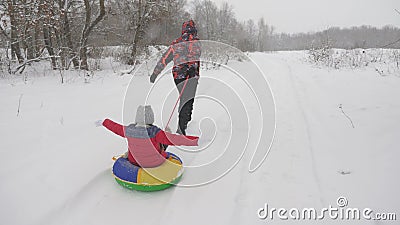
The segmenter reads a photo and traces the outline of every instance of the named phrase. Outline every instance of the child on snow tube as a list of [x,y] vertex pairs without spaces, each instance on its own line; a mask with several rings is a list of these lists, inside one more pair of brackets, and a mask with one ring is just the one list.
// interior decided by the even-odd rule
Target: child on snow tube
[[149,168],[157,167],[164,163],[168,156],[163,145],[173,145],[177,146],[181,145],[190,146],[198,146],[198,137],[172,134],[164,131],[154,125],[154,114],[151,106],[147,105],[148,106],[138,106],[135,121],[135,123],[125,126],[119,124],[109,119],[105,119],[102,123],[102,125],[119,136],[127,138],[128,142],[128,150],[127,159],[133,164],[140,167]]

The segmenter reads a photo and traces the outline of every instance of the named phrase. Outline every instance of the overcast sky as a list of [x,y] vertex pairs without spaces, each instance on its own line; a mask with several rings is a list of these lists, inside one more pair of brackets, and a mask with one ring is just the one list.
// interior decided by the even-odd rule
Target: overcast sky
[[[261,17],[264,17],[268,23],[275,26],[277,32],[285,32],[290,33],[314,31],[319,31],[334,26],[343,27],[347,27],[363,25],[370,25],[380,27],[387,25],[392,25],[400,27],[400,15],[394,9],[400,10],[400,0],[227,0],[234,7],[234,11],[238,19],[242,20],[250,18],[257,20]],[[219,7],[225,0],[213,0]]]

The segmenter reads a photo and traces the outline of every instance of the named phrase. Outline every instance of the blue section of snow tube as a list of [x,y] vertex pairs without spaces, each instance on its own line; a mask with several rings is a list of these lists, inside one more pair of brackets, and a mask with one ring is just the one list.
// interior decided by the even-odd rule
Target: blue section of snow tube
[[182,164],[183,164],[182,160],[176,155],[170,152],[166,152],[167,154],[167,160],[170,156],[171,157],[177,160]]
[[137,182],[137,177],[140,167],[137,166],[129,162],[127,158],[126,158],[121,157],[117,159],[113,166],[113,171],[114,175],[123,180],[135,183]]

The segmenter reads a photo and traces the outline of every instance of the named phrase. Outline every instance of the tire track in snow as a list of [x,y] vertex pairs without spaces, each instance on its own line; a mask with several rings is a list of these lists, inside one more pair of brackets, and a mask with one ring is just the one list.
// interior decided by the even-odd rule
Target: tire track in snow
[[[163,208],[171,199],[171,193],[172,189],[157,193],[147,193],[129,190],[120,186],[115,182],[109,168],[96,175],[84,185],[73,195],[66,200],[59,207],[54,209],[36,223],[37,225],[48,224],[55,224],[59,225],[64,224],[94,224],[98,225],[105,224],[125,224],[130,222],[132,218],[128,216],[120,216],[134,214],[141,215],[134,220],[139,223],[151,224],[153,220],[157,224],[161,219],[162,215],[153,212]],[[119,212],[115,216],[115,210]]]
[[293,95],[297,97],[296,102],[297,106],[300,110],[304,122],[309,149],[310,150],[311,162],[313,177],[317,186],[319,193],[319,199],[322,206],[326,205],[326,202],[323,197],[323,191],[321,185],[321,180],[318,174],[317,169],[315,153],[315,151],[313,147],[313,141],[311,136],[310,127],[310,123],[305,113],[303,106],[300,102],[301,102],[301,99],[296,96],[300,96],[299,95],[300,92],[298,87],[299,85],[295,80],[295,78],[291,67],[289,63],[285,59],[281,59],[283,65],[287,68],[290,81],[290,83],[295,93],[299,93],[296,95]]
[[[304,95],[302,88],[307,88],[307,86],[303,87],[296,82],[292,68],[286,58],[271,54],[258,55],[257,61],[262,65],[268,60],[270,65],[263,68],[268,70],[271,75],[271,85],[276,97],[277,111],[277,145],[272,149],[282,149],[278,146],[284,144],[294,149],[288,151],[290,157],[294,157],[295,167],[286,168],[288,175],[293,177],[290,179],[304,181],[302,174],[309,171],[312,173],[311,179],[315,182],[312,182],[316,192],[317,198],[321,206],[326,206],[323,196],[323,190],[320,177],[318,173],[318,165],[310,129],[310,123],[305,112],[302,99]],[[304,156],[309,156],[306,158],[302,157],[298,158],[296,152]],[[304,162],[308,168],[306,171],[299,170],[304,168]],[[285,156],[281,152],[280,157]],[[292,151],[295,149],[302,152]],[[284,150],[288,148],[282,146]],[[292,131],[292,135],[288,134]],[[298,188],[296,186],[291,188]],[[312,191],[310,194],[313,195]],[[287,143],[289,141],[292,143]]]
[[95,191],[95,188],[99,185],[104,184],[103,180],[109,175],[110,171],[108,169],[98,174],[86,184],[79,189],[75,194],[71,196],[62,203],[59,207],[52,210],[45,216],[41,219],[35,224],[68,224],[68,221],[75,218],[76,214],[78,211],[77,209],[81,203],[87,199],[91,192]]

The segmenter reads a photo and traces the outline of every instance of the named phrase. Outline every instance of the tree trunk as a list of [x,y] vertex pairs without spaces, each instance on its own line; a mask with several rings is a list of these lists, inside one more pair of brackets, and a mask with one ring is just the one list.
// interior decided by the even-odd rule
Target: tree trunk
[[80,44],[80,61],[81,59],[80,69],[86,70],[90,69],[88,68],[87,59],[87,44],[90,34],[95,26],[102,20],[105,15],[105,9],[104,0],[99,0],[99,6],[100,10],[99,14],[96,19],[92,22],[91,21],[91,8],[89,0],[84,0],[85,8],[85,12],[86,16],[85,21],[84,28],[82,32]]
[[71,32],[69,23],[69,19],[67,13],[68,12],[65,12],[64,27],[64,32],[69,53],[69,57],[71,58],[74,68],[77,69],[79,68],[79,61],[77,57],[77,54],[73,45],[72,39],[71,36]]
[[29,27],[28,27],[25,32],[26,36],[25,40],[26,46],[26,56],[28,60],[36,58],[36,54],[34,46],[33,37],[33,33]]
[[48,25],[43,25],[43,35],[45,47],[48,52],[49,55],[51,59],[51,62],[53,70],[57,69],[55,56],[52,43],[51,36],[49,29],[47,26]]
[[18,61],[20,64],[24,62],[24,58],[21,53],[18,37],[18,26],[17,21],[15,16],[16,12],[15,5],[16,7],[16,1],[14,0],[9,0],[7,1],[8,5],[8,10],[10,18],[11,28],[11,39],[10,37],[11,45],[11,53],[12,59],[15,59],[15,55],[17,57]]
[[131,54],[128,63],[130,65],[134,65],[136,60],[138,45],[139,47],[139,42],[141,39],[142,33],[142,29],[139,23],[136,27],[136,29],[133,42],[131,46]]
[[85,70],[89,70],[87,60],[87,48],[88,47],[84,46],[80,48],[80,69]]
[[36,57],[40,55],[42,52],[41,50],[43,42],[42,44],[42,41],[40,39],[40,32],[41,34],[40,24],[38,23],[35,24],[34,35],[34,43],[33,47],[35,52]]
[[133,42],[131,46],[131,54],[129,59],[128,62],[129,65],[135,65],[136,58],[137,54],[137,52],[141,39],[143,35],[144,17],[145,16],[141,14],[144,14],[142,7],[143,7],[142,2],[142,0],[139,0],[138,3],[138,18],[136,24],[134,38]]
[[[70,6],[71,5],[67,3],[68,5],[64,8],[62,10],[62,18],[63,22],[62,31],[62,47],[66,47],[68,50],[65,52],[64,48],[63,51],[66,56],[67,55],[72,62],[75,69],[79,69],[79,62],[75,48],[73,45],[71,34],[70,24],[68,14],[68,10]],[[65,6],[66,3],[65,0],[60,0],[59,3],[60,6]],[[69,69],[69,62],[65,67],[65,68]],[[65,63],[64,59],[63,62]]]
[[2,26],[0,26],[0,30],[2,35],[4,36],[7,41],[10,41],[11,40],[9,36],[8,36],[6,31],[4,30]]

